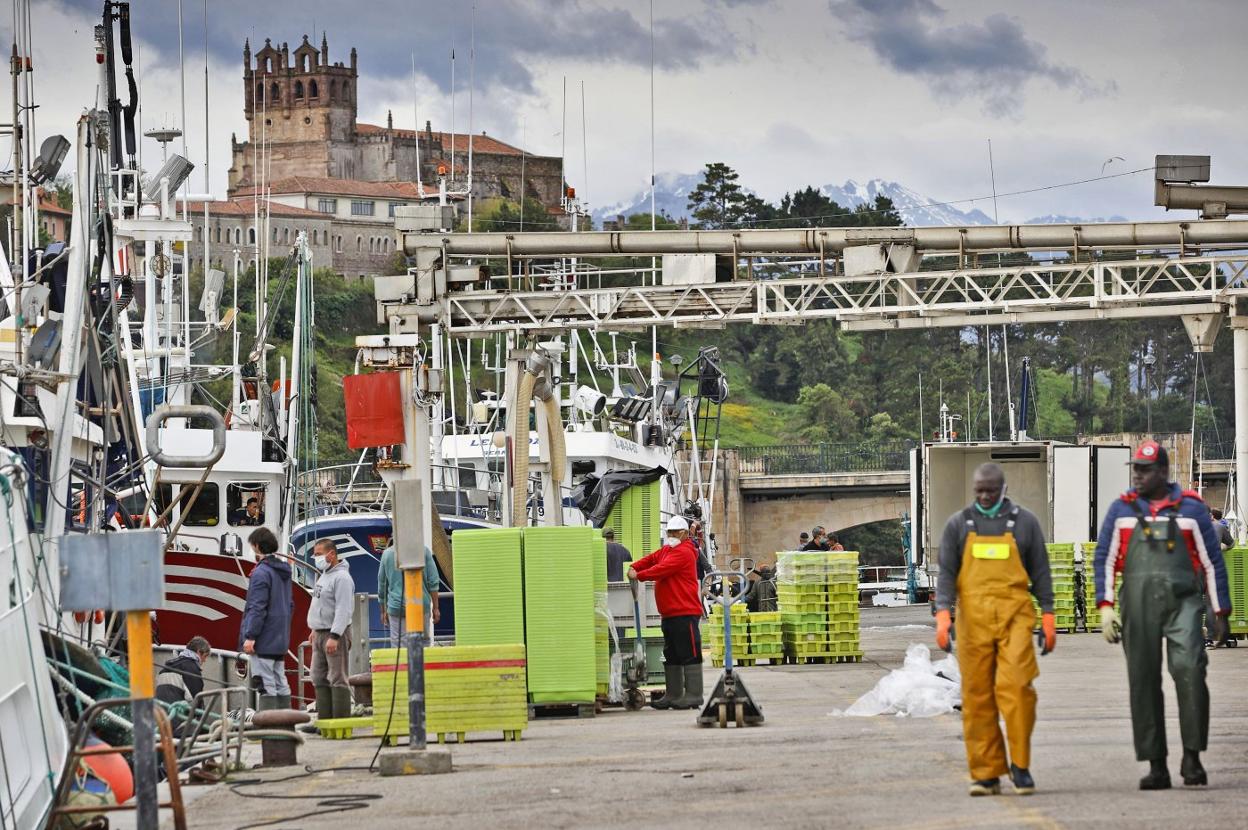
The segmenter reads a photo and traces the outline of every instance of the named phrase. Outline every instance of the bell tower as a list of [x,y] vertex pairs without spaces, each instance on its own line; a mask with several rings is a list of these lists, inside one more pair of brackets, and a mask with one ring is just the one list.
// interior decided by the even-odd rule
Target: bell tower
[[[357,108],[357,52],[352,48],[349,63],[330,63],[328,42],[324,34],[319,51],[305,34],[293,53],[286,42],[276,46],[269,38],[253,56],[249,41],[244,47],[244,104],[251,142],[259,142],[262,136],[271,151],[269,165],[273,179],[294,175],[340,176],[354,165],[347,157],[354,142]],[[250,159],[236,159],[235,166],[241,174],[238,185],[250,183]]]

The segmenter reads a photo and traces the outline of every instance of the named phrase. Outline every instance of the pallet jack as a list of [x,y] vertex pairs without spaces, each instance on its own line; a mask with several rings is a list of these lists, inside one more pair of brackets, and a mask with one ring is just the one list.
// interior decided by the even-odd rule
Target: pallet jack
[[634,636],[633,654],[621,654],[622,676],[624,691],[623,699],[625,709],[629,711],[639,711],[646,705],[646,693],[640,688],[648,683],[645,639],[643,635],[643,622],[640,610],[640,583],[634,578],[629,578],[630,590],[632,595],[634,610]]
[[[726,728],[731,720],[737,727],[762,725],[764,721],[762,710],[750,694],[740,675],[734,672],[731,633],[731,606],[745,600],[751,587],[745,570],[731,571],[713,571],[704,576],[704,590],[717,578],[721,581],[722,589],[719,601],[722,607],[724,630],[724,670],[697,718],[698,726],[707,727],[717,724],[721,728]],[[736,581],[739,587],[735,597],[730,589],[730,581]]]

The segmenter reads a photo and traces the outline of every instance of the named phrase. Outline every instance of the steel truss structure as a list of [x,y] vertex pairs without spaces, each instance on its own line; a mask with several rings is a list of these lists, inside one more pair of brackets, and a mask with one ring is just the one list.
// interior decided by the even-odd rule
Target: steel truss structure
[[[549,334],[569,329],[627,330],[653,326],[718,327],[730,323],[795,325],[813,319],[835,319],[846,329],[867,330],[1207,314],[1225,311],[1237,296],[1248,296],[1248,254],[1024,265],[896,274],[889,273],[762,279],[688,285],[646,285],[530,291],[467,290],[450,293],[441,300],[441,320],[453,336],[472,337],[498,332]],[[404,315],[404,308],[392,307],[389,315]]]

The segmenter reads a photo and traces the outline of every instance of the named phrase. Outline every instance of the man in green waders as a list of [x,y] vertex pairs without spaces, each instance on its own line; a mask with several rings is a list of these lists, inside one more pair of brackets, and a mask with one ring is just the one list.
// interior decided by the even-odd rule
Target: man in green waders
[[[1176,688],[1183,755],[1180,770],[1185,786],[1207,785],[1207,776],[1198,754],[1207,748],[1210,706],[1206,677],[1207,660],[1202,629],[1202,581],[1208,595],[1218,636],[1224,633],[1231,607],[1227,575],[1219,540],[1208,510],[1197,494],[1169,481],[1168,452],[1151,439],[1139,445],[1131,461],[1133,487],[1109,508],[1095,550],[1096,597],[1105,637],[1110,643],[1122,642],[1127,661],[1134,743],[1137,760],[1150,762],[1150,772],[1139,781],[1140,790],[1169,789],[1171,781],[1168,769],[1161,673],[1161,642],[1167,645],[1167,664]],[[1115,586],[1118,573],[1122,578],[1120,589]],[[1114,609],[1117,599],[1122,618]]]

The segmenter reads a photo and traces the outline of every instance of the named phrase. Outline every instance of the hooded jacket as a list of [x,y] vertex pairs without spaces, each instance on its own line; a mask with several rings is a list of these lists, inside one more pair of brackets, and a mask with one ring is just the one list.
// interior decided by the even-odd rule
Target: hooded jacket
[[292,607],[292,570],[289,564],[280,558],[270,555],[261,559],[253,569],[251,574],[239,637],[239,651],[244,640],[253,639],[255,652],[258,656],[270,659],[284,658],[289,648]]
[[347,561],[343,558],[335,566],[319,575],[313,590],[312,599],[307,616],[308,627],[314,631],[329,631],[331,637],[338,640],[351,624],[353,608],[354,583],[349,571]]
[[1094,569],[1097,607],[1113,606],[1116,599],[1115,575],[1123,571],[1132,534],[1139,525],[1141,511],[1148,522],[1168,523],[1171,510],[1198,580],[1203,584],[1215,613],[1220,616],[1230,616],[1232,609],[1227,573],[1219,538],[1208,508],[1196,492],[1183,490],[1177,483],[1171,482],[1166,498],[1149,502],[1132,489],[1115,501],[1108,510],[1095,548]]
[[698,551],[693,542],[686,538],[674,547],[664,546],[633,564],[638,580],[655,582],[654,592],[657,609],[662,617],[701,616],[703,612],[697,571]]

